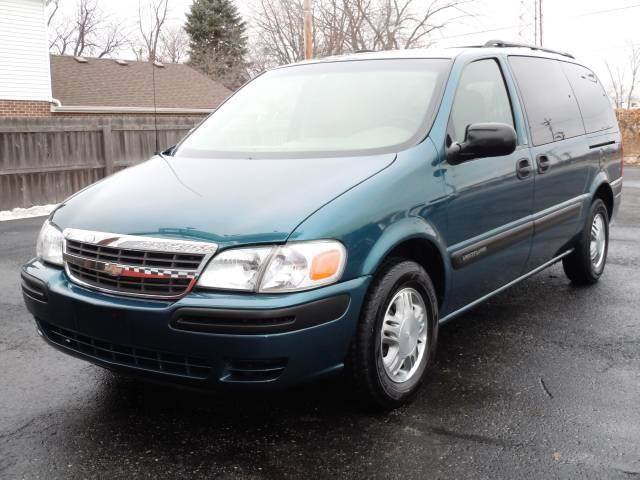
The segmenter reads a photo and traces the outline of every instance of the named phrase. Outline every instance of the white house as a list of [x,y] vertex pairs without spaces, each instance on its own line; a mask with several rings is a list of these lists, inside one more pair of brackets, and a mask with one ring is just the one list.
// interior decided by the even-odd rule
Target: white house
[[49,54],[44,0],[0,0],[0,116],[37,116],[50,114],[50,103],[52,99]]

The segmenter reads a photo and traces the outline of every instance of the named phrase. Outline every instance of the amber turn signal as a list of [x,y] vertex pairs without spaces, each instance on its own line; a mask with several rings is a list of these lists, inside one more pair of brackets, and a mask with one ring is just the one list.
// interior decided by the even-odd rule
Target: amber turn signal
[[330,251],[324,252],[318,255],[313,259],[309,275],[311,280],[320,280],[331,277],[337,273],[341,267],[342,255],[340,251],[336,250],[332,250]]

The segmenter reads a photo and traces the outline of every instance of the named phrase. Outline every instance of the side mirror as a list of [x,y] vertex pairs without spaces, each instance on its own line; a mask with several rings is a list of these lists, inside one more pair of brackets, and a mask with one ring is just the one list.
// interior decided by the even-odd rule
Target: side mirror
[[453,165],[461,163],[476,158],[509,155],[515,151],[517,143],[517,136],[513,127],[509,125],[500,123],[475,123],[467,126],[463,143],[453,143],[447,150],[447,161]]
[[161,152],[162,155],[167,156],[173,156],[173,154],[177,145],[174,145]]

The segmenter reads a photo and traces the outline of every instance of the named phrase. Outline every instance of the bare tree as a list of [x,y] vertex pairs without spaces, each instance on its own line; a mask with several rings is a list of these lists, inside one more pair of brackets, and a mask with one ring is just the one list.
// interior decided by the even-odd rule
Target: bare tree
[[75,29],[66,25],[57,25],[51,30],[50,37],[50,44],[49,46],[51,51],[59,55],[65,55],[73,42],[73,37],[75,33]]
[[259,70],[275,64],[285,64],[300,61],[303,57],[303,8],[301,0],[259,0],[256,7],[254,23],[256,30],[256,39],[254,47],[256,55],[253,61],[254,69]]
[[74,18],[57,18],[56,14],[59,6],[59,0],[50,0],[48,4],[50,10],[48,19],[52,33],[50,41],[50,49],[56,53],[63,55],[71,52],[74,56],[93,55],[100,57],[108,56],[119,50],[124,44],[124,36],[121,26],[116,23],[109,23],[108,19],[98,5],[97,0],[79,0],[77,6]]
[[619,68],[612,67],[607,60],[605,63],[606,68],[609,75],[610,83],[610,96],[612,96],[614,101],[614,108],[619,109],[623,107],[623,101],[626,91],[624,85],[624,71]]
[[613,66],[607,61],[604,62],[609,76],[610,86],[610,94],[617,109],[625,108],[629,108],[632,102],[634,93],[640,78],[640,45],[629,44],[628,49],[628,54],[625,63]]
[[629,56],[628,56],[630,76],[627,99],[626,107],[630,108],[632,103],[634,91],[638,81],[638,76],[640,72],[640,45],[629,44]]
[[318,3],[314,13],[314,31],[315,35],[314,42],[317,45],[316,52],[330,52],[337,55],[344,53],[345,49],[352,50],[358,50],[357,32],[361,24],[354,22],[354,13],[356,18],[360,17],[357,12],[350,11],[342,6],[345,2],[337,0],[331,0]]
[[111,23],[103,28],[96,46],[100,50],[96,57],[100,58],[107,57],[119,51],[122,47],[126,45],[126,38],[120,25],[116,23]]
[[47,25],[49,32],[49,49],[55,53],[63,56],[72,43],[75,32],[75,28],[73,20],[66,18],[58,18],[60,0],[47,0],[45,5],[47,10]]
[[[431,36],[436,32],[445,28],[446,24],[470,15],[463,6],[473,0],[316,0],[314,11],[314,40],[316,57],[365,50],[407,49],[429,45]],[[283,64],[301,60],[303,56],[302,5],[301,0],[260,0],[256,5],[254,12],[256,31],[256,40],[253,55],[253,67],[257,70],[264,65]]]
[[47,26],[50,26],[57,13],[59,9],[59,4],[60,0],[46,0],[45,6],[48,11],[47,14]]
[[75,28],[76,32],[76,38],[73,53],[74,56],[81,56],[87,50],[92,50],[95,46],[94,39],[101,22],[101,12],[98,8],[97,4],[95,0],[80,0],[77,11]]
[[144,9],[139,2],[138,17],[138,26],[146,51],[145,50],[146,59],[153,62],[157,59],[159,51],[159,44],[163,28],[167,20],[168,8],[168,0],[151,0]]
[[145,61],[146,59],[144,46],[143,48],[139,43],[133,42],[130,41],[128,44],[131,52],[137,61]]
[[173,26],[175,27],[168,28],[160,34],[160,42],[161,46],[160,51],[160,57],[164,60],[173,63],[179,63],[186,60],[189,47],[189,39],[184,29],[180,26]]

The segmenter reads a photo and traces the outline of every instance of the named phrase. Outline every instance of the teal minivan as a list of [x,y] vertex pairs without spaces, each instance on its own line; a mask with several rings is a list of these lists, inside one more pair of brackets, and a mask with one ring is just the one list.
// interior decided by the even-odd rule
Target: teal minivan
[[37,257],[23,266],[22,283],[25,301],[44,340],[62,351],[110,369],[178,383],[246,389],[282,387],[344,371],[365,401],[389,409],[410,400],[433,365],[439,325],[558,261],[574,284],[593,285],[603,273],[607,255],[609,224],[620,203],[622,187],[622,145],[615,114],[597,76],[569,55],[524,45],[493,41],[481,47],[365,53],[301,63],[268,71],[239,90],[177,146],[88,187],[62,203],[47,219],[38,238]]

